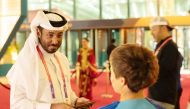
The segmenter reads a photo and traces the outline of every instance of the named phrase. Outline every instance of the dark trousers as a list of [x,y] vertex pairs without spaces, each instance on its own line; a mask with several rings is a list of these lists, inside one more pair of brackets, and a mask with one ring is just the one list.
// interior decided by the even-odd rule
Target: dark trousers
[[182,94],[182,90],[183,92],[182,88],[179,88],[177,94],[177,98],[176,102],[175,109],[180,109],[180,98]]

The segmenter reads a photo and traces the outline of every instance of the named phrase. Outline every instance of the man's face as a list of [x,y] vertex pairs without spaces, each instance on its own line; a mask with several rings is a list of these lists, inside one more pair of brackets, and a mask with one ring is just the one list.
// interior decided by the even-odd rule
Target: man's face
[[161,33],[162,35],[161,30],[162,26],[154,26],[150,28],[152,34],[155,41],[158,42],[161,40]]
[[61,45],[62,41],[63,31],[61,30],[52,30],[42,29],[41,32],[38,28],[38,34],[37,32],[39,39],[39,41],[44,50],[49,53],[52,53],[56,52]]

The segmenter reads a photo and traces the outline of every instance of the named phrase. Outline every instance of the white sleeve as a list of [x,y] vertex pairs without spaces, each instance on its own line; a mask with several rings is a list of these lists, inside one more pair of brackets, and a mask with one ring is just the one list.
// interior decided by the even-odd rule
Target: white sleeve
[[11,84],[10,102],[10,109],[50,109],[51,105],[50,103],[44,103],[36,101],[31,100],[27,98],[26,93],[26,89],[23,84],[24,84],[21,78],[18,78],[18,79],[14,81],[15,82]]

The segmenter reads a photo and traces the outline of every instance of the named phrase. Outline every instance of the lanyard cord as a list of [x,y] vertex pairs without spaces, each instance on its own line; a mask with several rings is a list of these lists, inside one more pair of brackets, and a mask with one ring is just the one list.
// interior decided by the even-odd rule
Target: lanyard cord
[[[40,49],[39,50],[39,46],[36,46],[36,48],[40,57],[41,60],[43,64],[46,71],[46,75],[48,76],[48,80],[50,84],[51,94],[52,94],[52,98],[55,98],[55,93],[52,81],[48,68],[46,62],[42,53]],[[64,77],[63,70],[58,59],[56,55],[55,56],[57,62],[58,62],[60,70],[61,70],[62,80],[63,78],[64,89],[65,97],[68,98],[66,87],[66,85]]]
[[61,66],[60,62],[57,56],[55,54],[55,58],[58,63],[59,67],[61,71],[62,78],[64,86],[64,90],[65,98],[68,98],[68,96],[66,88],[66,84],[64,76],[63,70]]
[[158,55],[158,53],[162,47],[166,44],[168,43],[166,42],[170,42],[168,41],[172,40],[172,37],[169,38],[162,43],[159,47],[159,48],[156,49],[154,53],[156,55]]

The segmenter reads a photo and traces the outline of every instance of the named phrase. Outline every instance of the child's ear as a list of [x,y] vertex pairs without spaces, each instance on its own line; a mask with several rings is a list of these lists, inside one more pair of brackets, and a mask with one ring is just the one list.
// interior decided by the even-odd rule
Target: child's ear
[[125,79],[126,78],[122,77],[120,79],[122,85],[125,85]]

